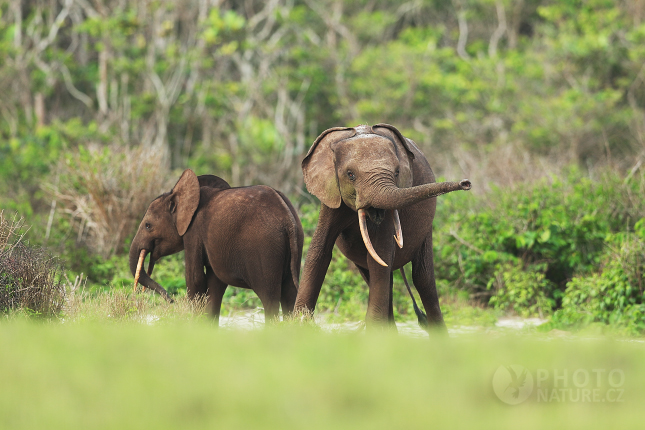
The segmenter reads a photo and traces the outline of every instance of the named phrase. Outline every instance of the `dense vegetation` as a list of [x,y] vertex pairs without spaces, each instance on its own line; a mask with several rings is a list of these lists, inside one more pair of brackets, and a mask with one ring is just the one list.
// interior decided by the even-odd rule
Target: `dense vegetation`
[[478,199],[461,199],[456,196],[446,196],[440,209],[441,223],[436,227],[437,275],[441,282],[468,294],[472,298],[506,311],[510,310],[522,316],[537,315],[544,317],[553,314],[552,324],[568,327],[595,322],[608,323],[627,328],[635,333],[644,331],[645,243],[645,174],[625,178],[614,173],[608,173],[594,180],[581,175],[579,171],[571,170],[562,178],[545,179],[532,184],[524,184],[513,190],[497,189]]
[[[220,175],[234,185],[265,183],[287,192],[299,208],[307,236],[311,237],[317,218],[317,202],[304,189],[299,163],[314,138],[327,127],[382,122],[394,124],[419,144],[440,176],[450,179],[471,178],[475,191],[441,197],[435,225],[435,259],[440,291],[448,319],[465,306],[476,314],[483,306],[501,312],[551,317],[550,327],[576,327],[596,323],[616,325],[636,334],[645,331],[644,279],[645,219],[643,158],[645,153],[645,3],[625,0],[433,0],[398,2],[384,0],[166,1],[147,2],[93,1],[0,1],[0,208],[24,217],[30,228],[25,237],[33,246],[46,246],[60,256],[69,273],[85,273],[92,289],[110,288],[131,282],[123,255],[149,200],[172,185],[183,168]],[[333,259],[319,307],[343,320],[363,315],[367,292],[358,275],[339,254]],[[168,289],[181,293],[184,284],[181,255],[158,266],[156,276]],[[252,294],[230,289],[225,306],[252,307],[259,303]],[[398,315],[413,314],[397,273],[395,301]]]

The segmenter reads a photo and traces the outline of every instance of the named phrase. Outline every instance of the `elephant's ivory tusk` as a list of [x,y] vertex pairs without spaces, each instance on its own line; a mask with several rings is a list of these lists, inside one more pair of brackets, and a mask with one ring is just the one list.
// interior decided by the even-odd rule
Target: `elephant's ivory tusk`
[[368,234],[367,228],[366,217],[366,213],[365,209],[361,209],[358,211],[359,219],[359,224],[362,238],[367,249],[369,253],[377,263],[385,267],[389,266],[378,256],[378,255],[374,249]]
[[137,285],[139,280],[141,269],[142,268],[146,253],[146,249],[142,249],[138,260],[137,267],[135,273],[134,284],[133,286],[135,294],[137,290]]
[[393,213],[393,217],[395,229],[395,235],[394,237],[397,244],[399,248],[403,248],[403,242],[402,229],[399,216],[398,211],[395,209]]

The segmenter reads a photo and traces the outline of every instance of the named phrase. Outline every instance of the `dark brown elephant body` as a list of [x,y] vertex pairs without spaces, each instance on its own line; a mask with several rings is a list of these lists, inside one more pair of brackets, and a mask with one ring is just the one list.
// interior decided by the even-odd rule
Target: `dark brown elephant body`
[[367,318],[368,327],[376,327],[385,322],[394,323],[392,301],[393,271],[412,261],[412,277],[432,325],[443,326],[443,319],[438,300],[434,275],[432,245],[432,226],[436,205],[436,196],[452,191],[470,188],[470,181],[435,183],[435,177],[427,160],[417,146],[391,125],[380,124],[372,127],[338,128],[327,130],[315,141],[302,163],[307,189],[321,200],[319,221],[307,255],[295,309],[299,311],[314,309],[332,254],[334,243],[356,265],[369,287]]
[[130,249],[130,267],[134,275],[137,268],[137,259],[144,250],[151,255],[148,272],[141,274],[140,283],[167,296],[165,290],[150,278],[154,264],[160,257],[185,250],[187,295],[191,298],[207,294],[210,310],[215,317],[219,316],[223,295],[228,285],[251,289],[256,293],[262,302],[267,320],[277,318],[280,304],[284,314],[289,314],[293,309],[297,292],[303,241],[302,227],[295,209],[283,194],[267,186],[231,188],[220,178],[210,175],[197,177],[187,169],[170,193],[160,196],[151,203],[140,225]]

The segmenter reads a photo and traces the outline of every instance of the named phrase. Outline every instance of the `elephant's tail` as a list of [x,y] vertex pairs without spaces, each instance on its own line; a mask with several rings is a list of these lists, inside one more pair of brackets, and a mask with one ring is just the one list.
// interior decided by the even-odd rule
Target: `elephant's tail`
[[403,267],[401,267],[400,272],[413,303],[414,310],[416,315],[418,319],[418,323],[421,328],[427,330],[428,324],[427,316],[418,306],[412,292],[407,280]]
[[304,234],[301,222],[295,209],[287,197],[282,192],[275,190],[280,197],[285,208],[290,216],[290,222],[287,229],[290,245],[290,269],[294,285],[299,290],[299,279],[304,238]]

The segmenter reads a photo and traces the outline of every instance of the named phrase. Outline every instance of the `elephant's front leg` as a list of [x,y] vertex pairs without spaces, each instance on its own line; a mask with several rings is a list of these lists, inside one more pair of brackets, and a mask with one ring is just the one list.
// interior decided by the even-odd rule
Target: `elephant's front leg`
[[353,220],[352,211],[347,208],[331,209],[322,203],[318,223],[306,257],[302,277],[295,304],[294,313],[300,313],[308,311],[313,312],[328,268],[331,261],[333,248],[337,237],[348,222]]
[[207,288],[206,275],[204,271],[204,266],[201,249],[197,246],[188,246],[188,243],[185,249],[185,278],[188,298],[192,300],[199,297],[204,297],[207,292]]
[[[393,312],[393,273],[394,272],[390,271],[389,303],[388,310],[388,323],[392,328],[396,330],[396,327]],[[357,265],[355,266],[359,272],[368,286],[370,285],[370,276],[368,270]]]
[[391,327],[395,330],[396,330],[396,326],[394,318],[393,307],[393,273],[394,272],[390,271],[390,277],[389,296],[388,317],[388,322]]
[[386,327],[388,324],[395,327],[394,323],[392,301],[392,272],[391,268],[393,263],[394,251],[392,220],[389,219],[392,215],[388,213],[385,220],[378,226],[368,221],[368,232],[373,245],[376,252],[388,266],[381,266],[368,252],[367,261],[369,273],[369,291],[368,306],[366,318],[366,324],[368,329],[381,328]]

